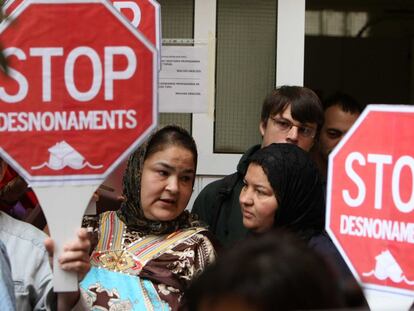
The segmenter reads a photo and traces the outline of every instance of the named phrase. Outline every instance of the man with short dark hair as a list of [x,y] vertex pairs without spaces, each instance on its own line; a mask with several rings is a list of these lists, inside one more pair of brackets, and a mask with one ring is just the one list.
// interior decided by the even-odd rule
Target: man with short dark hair
[[243,225],[239,201],[239,197],[243,184],[243,178],[249,156],[259,149],[273,143],[292,143],[307,151],[311,149],[323,123],[323,111],[321,103],[317,95],[308,88],[296,86],[282,86],[272,91],[265,99],[263,104],[259,129],[262,136],[262,145],[256,145],[247,150],[241,159],[237,167],[237,172],[207,185],[197,197],[192,210],[203,221],[208,224],[211,231],[225,247],[231,246],[246,235],[247,231]]
[[326,179],[328,161],[328,157],[334,148],[348,131],[360,115],[364,107],[352,97],[349,95],[341,92],[337,92],[326,99],[323,104],[324,108],[324,118],[325,120],[319,136],[319,140],[312,150],[311,155],[314,160],[317,164],[323,177]]

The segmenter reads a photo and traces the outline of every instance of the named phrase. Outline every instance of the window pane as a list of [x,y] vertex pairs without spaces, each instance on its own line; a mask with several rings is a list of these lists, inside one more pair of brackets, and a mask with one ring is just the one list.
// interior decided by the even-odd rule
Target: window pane
[[217,44],[216,59],[217,63],[216,78],[215,143],[215,152],[233,153],[231,152],[242,153],[252,145],[260,142],[259,125],[261,107],[264,97],[272,90],[275,83],[275,54],[277,1],[271,0],[257,0],[253,1],[235,0],[218,0],[217,7]]
[[[305,30],[305,35],[324,36],[345,36],[352,37],[357,36],[358,32],[368,23],[368,12],[347,12],[328,10],[323,10],[321,11],[306,11]],[[365,38],[368,34],[368,30],[362,34]]]
[[[162,38],[193,38],[194,12],[194,0],[176,0],[172,1],[164,0],[158,0],[161,7],[162,31]],[[159,121],[161,127],[162,126],[168,124],[176,124],[185,128],[189,131],[191,131],[191,113],[161,113]]]

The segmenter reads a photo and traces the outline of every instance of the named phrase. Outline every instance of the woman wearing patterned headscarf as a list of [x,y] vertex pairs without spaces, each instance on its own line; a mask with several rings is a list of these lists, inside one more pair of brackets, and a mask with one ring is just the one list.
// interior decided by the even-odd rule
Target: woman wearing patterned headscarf
[[244,186],[239,196],[243,219],[243,225],[254,235],[260,234],[269,231],[273,228],[283,229],[293,233],[300,238],[311,248],[324,257],[331,266],[335,270],[344,289],[345,297],[349,307],[367,305],[362,292],[343,259],[330,239],[324,229],[325,219],[325,205],[323,185],[317,168],[307,153],[295,145],[291,144],[273,144],[261,149],[249,158],[249,164],[244,179]]
[[197,160],[197,152],[195,142],[186,130],[176,126],[167,126],[158,131],[129,158],[123,181],[123,194],[125,199],[119,210],[100,214],[98,219],[85,219],[85,225],[94,227],[97,238],[97,242],[90,259],[92,268],[80,285],[91,309],[98,307],[104,310],[112,308],[126,310],[177,310],[180,306],[181,296],[189,281],[215,259],[215,252],[206,228],[201,227],[191,214],[184,210],[191,196],[194,183]]

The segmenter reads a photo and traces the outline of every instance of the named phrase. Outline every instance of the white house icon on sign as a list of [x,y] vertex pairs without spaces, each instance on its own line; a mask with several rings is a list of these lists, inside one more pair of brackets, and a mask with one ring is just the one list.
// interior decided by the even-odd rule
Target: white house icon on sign
[[63,140],[47,150],[50,152],[49,161],[49,167],[56,170],[61,169],[67,165],[73,168],[81,168],[83,164],[84,157],[67,143]]
[[373,276],[380,280],[385,280],[388,278],[392,280],[393,282],[398,283],[404,282],[409,285],[414,285],[414,281],[408,280],[404,274],[404,272],[401,267],[396,260],[389,250],[385,250],[375,257],[376,262],[375,269],[369,272],[362,273],[363,276]]
[[62,141],[57,143],[53,146],[48,149],[49,153],[49,161],[44,163],[40,165],[31,167],[34,170],[40,169],[46,166],[53,170],[60,170],[68,166],[73,169],[79,170],[87,166],[93,169],[98,169],[102,167],[102,165],[92,165],[85,160],[84,156],[83,156],[65,141]]

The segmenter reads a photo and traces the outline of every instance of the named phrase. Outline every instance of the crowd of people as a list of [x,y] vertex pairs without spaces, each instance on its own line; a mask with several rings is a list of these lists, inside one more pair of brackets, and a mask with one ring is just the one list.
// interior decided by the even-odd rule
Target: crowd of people
[[[187,208],[194,186],[197,164],[197,147],[191,135],[183,128],[173,125],[162,127],[154,133],[130,156],[123,178],[123,199],[119,209],[106,211],[93,216],[84,216],[82,228],[74,240],[66,245],[59,261],[63,269],[78,274],[80,290],[73,293],[54,293],[50,260],[53,255],[53,242],[44,232],[21,220],[12,213],[29,190],[23,180],[18,180],[19,192],[13,192],[14,186],[10,181],[21,177],[15,176],[1,184],[0,199],[8,208],[0,212],[0,260],[2,276],[0,288],[0,296],[10,310],[287,310],[358,308],[368,308],[363,292],[334,245],[325,231],[325,184],[328,155],[356,120],[363,108],[347,94],[337,94],[322,104],[318,96],[308,88],[296,86],[282,86],[272,91],[264,100],[259,126],[262,142],[246,151],[238,164],[236,172],[206,186],[199,194],[193,207]],[[7,164],[3,163],[1,176],[5,175]],[[9,193],[18,193],[12,200]]]

